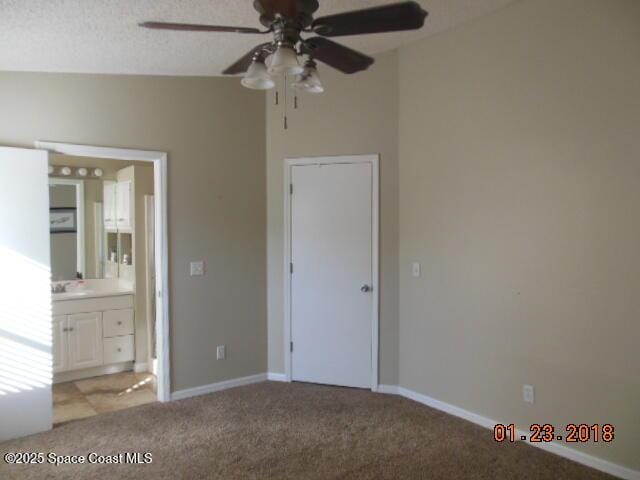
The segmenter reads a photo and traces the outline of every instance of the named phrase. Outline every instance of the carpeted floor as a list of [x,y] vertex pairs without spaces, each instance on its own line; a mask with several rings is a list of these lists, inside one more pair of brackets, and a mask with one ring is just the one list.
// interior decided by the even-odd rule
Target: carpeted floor
[[509,479],[592,480],[613,478],[522,443],[496,444],[491,431],[400,397],[355,390],[312,385],[266,382],[166,404],[151,404],[71,422],[44,433],[0,445],[0,453],[11,452],[54,452],[59,455],[98,453],[104,455],[122,452],[152,452],[154,462],[144,465],[7,465],[0,459],[0,479],[121,479],[362,479]]

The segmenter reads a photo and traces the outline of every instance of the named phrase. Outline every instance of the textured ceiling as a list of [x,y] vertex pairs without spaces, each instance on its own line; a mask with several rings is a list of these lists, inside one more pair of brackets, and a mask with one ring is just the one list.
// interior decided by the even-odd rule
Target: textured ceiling
[[[181,75],[219,75],[222,70],[257,44],[265,41],[266,36],[225,33],[176,32],[147,30],[138,27],[136,23],[147,20],[252,26],[261,28],[251,0],[0,0],[0,70]],[[430,13],[424,28],[420,31],[337,38],[337,41],[369,53],[381,52],[449,28],[507,5],[514,0],[420,0],[421,5]],[[318,16],[390,3],[396,0],[320,0]]]

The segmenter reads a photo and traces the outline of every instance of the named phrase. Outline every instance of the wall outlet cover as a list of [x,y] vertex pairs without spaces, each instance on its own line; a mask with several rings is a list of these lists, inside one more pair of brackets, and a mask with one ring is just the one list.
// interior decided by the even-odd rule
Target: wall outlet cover
[[204,262],[202,261],[194,261],[190,263],[190,275],[193,276],[200,276],[204,275]]
[[224,345],[222,345],[217,347],[217,360],[221,360],[225,359],[226,354]]
[[523,388],[523,398],[524,402],[528,403],[533,404],[535,399],[534,396],[534,387],[531,385],[524,385]]

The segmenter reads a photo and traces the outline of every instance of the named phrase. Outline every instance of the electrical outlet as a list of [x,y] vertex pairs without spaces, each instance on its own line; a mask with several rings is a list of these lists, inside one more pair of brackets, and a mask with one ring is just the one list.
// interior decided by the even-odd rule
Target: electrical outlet
[[204,274],[204,262],[202,261],[194,261],[190,263],[190,275],[193,276],[203,276]]
[[217,360],[221,360],[225,359],[226,354],[225,351],[225,346],[223,345],[219,346],[217,346]]
[[524,402],[532,404],[534,403],[534,387],[530,385],[524,385],[523,388],[523,398]]
[[413,277],[418,278],[421,276],[421,267],[420,263],[416,262],[415,261],[412,265],[412,273]]

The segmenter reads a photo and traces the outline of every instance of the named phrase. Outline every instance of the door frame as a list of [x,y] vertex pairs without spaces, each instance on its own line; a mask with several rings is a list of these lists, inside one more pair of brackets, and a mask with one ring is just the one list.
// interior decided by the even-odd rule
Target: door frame
[[170,389],[169,295],[168,260],[168,227],[167,156],[166,152],[94,146],[45,141],[35,141],[35,148],[55,153],[74,156],[119,160],[152,162],[154,167],[155,227],[155,257],[156,279],[155,292],[158,303],[156,310],[156,348],[158,361],[157,384],[158,401],[163,402],[170,402]]
[[285,375],[287,383],[292,381],[292,354],[290,347],[292,326],[291,307],[291,276],[290,272],[291,256],[291,236],[292,230],[291,205],[292,199],[291,190],[292,168],[296,166],[367,163],[372,164],[372,278],[371,359],[372,363],[371,382],[371,391],[377,391],[379,370],[379,228],[379,154],[368,154],[366,155],[353,155],[286,158],[284,164],[284,180],[283,184],[284,202],[284,261],[283,265],[284,289],[284,345]]

